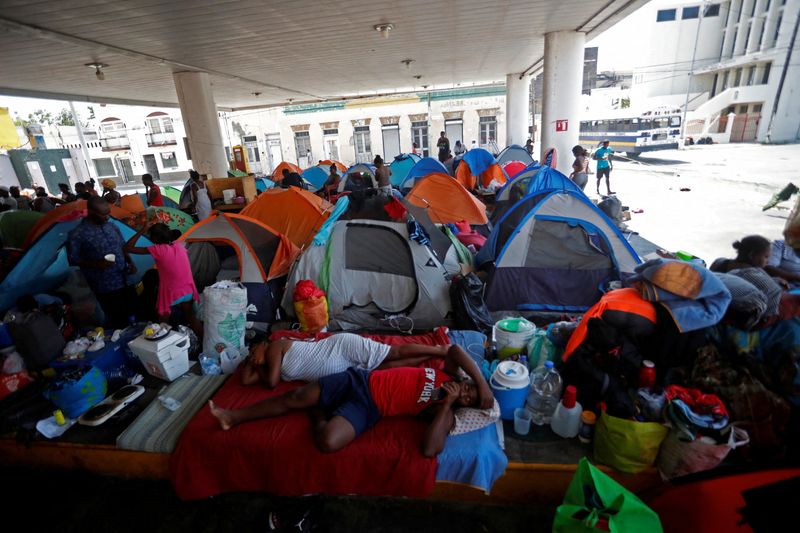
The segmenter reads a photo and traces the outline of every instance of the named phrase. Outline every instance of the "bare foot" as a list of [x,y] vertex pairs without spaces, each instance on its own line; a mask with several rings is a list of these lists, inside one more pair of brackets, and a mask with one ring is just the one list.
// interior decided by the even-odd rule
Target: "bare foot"
[[233,420],[232,414],[230,410],[222,409],[216,406],[212,400],[209,400],[209,406],[211,413],[219,422],[222,430],[228,430],[236,424]]

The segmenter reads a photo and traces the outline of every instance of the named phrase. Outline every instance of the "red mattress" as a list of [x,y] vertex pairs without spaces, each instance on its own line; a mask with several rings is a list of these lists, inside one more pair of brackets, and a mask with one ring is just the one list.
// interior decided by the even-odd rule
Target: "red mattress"
[[[185,500],[205,498],[225,492],[254,491],[290,496],[321,493],[424,497],[430,493],[435,483],[436,460],[423,457],[419,450],[426,423],[410,417],[394,417],[384,419],[345,448],[333,454],[323,454],[313,445],[310,420],[305,412],[299,412],[273,419],[256,420],[223,432],[206,405],[192,419],[183,432],[170,462],[170,476],[178,496]],[[215,403],[224,408],[242,407],[299,386],[302,382],[282,383],[272,391],[259,386],[241,386],[237,375],[233,375],[214,397]],[[367,336],[391,345],[413,342],[437,345],[450,343],[445,329],[441,329],[423,336]]]

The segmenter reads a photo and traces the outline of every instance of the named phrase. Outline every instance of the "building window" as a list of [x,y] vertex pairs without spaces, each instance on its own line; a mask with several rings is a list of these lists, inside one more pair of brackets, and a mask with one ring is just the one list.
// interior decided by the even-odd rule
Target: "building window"
[[372,163],[371,141],[370,126],[359,126],[354,128],[354,140],[356,156],[356,163]]
[[753,17],[755,14],[757,2],[756,0],[753,0],[751,7],[750,17]]
[[771,69],[771,62],[764,64],[764,68],[761,80],[761,84],[767,84],[769,81],[769,77]]
[[711,97],[713,98],[716,94],[717,85],[718,81],[718,73],[715,73],[713,78],[711,92]]
[[762,104],[753,104],[752,111],[754,113],[761,113],[763,106]]
[[733,57],[736,46],[736,42],[738,35],[738,28],[735,28],[731,42],[731,45],[729,54],[729,58]]
[[711,4],[707,6],[706,7],[704,11],[704,17],[711,17],[718,16],[720,11],[720,4]]
[[162,152],[161,155],[162,165],[164,169],[177,168],[178,164],[175,152]]
[[412,143],[416,143],[418,152],[419,152],[425,157],[429,156],[428,135],[428,125],[427,121],[417,121],[412,123],[411,131],[412,135]]
[[764,10],[765,14],[766,13],[769,11],[771,4],[771,0],[766,0]]
[[744,45],[743,49],[745,53],[747,52],[748,42],[749,44],[749,39],[752,29],[752,23],[749,23],[747,27],[747,31],[746,36],[744,40]]
[[729,73],[728,71],[724,71],[722,77],[721,91],[727,90],[728,86],[728,81]]
[[99,177],[108,176],[115,176],[116,172],[111,158],[101,158],[97,159],[93,159],[96,171]]
[[496,132],[497,124],[495,116],[484,116],[479,118],[480,134],[480,146],[485,148],[496,141]]
[[[741,22],[743,7],[744,0],[742,0],[738,5],[738,9],[736,10],[738,14],[737,17],[737,24]],[[733,7],[731,3],[731,8],[733,11]]]
[[778,18],[776,23],[774,35],[773,35],[771,47],[775,47],[777,44],[781,27],[783,14],[781,13]]
[[323,131],[323,135],[338,135],[338,128],[333,128],[329,129],[324,129]]
[[664,10],[659,10],[657,13],[657,22],[675,21],[676,17],[676,9],[666,9]]
[[740,105],[739,108],[738,113],[741,114],[747,114],[748,109],[748,105],[746,104],[742,105]]
[[295,133],[295,142],[298,165],[305,164],[308,160],[308,156],[311,152],[310,135],[308,131],[299,131]]
[[731,85],[734,87],[739,87],[741,83],[742,72],[742,68],[737,68],[735,71],[733,84]]
[[146,120],[148,131],[151,133],[173,133],[174,131],[172,120],[169,116],[160,116],[158,117],[149,118]]
[[699,18],[699,6],[691,6],[682,8],[682,20],[691,19],[695,19]]
[[747,68],[746,81],[746,85],[748,86],[752,85],[754,81],[755,72],[755,68],[754,66]]

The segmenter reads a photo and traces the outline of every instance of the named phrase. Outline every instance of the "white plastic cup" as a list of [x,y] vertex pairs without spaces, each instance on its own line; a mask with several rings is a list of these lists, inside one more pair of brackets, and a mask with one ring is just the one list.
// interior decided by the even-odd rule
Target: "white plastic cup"
[[104,256],[104,259],[109,262],[115,262],[115,254],[108,254]]
[[520,408],[516,408],[514,412],[514,431],[520,435],[526,435],[529,433],[531,424],[532,414],[527,408],[524,407]]

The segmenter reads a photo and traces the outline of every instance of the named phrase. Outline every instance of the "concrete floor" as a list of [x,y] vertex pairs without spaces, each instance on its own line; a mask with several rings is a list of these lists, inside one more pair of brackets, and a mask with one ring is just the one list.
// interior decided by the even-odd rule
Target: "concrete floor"
[[[684,250],[711,262],[718,257],[732,257],[731,243],[747,235],[760,234],[770,239],[779,239],[794,198],[766,212],[760,210],[774,193],[791,181],[800,186],[797,163],[800,158],[800,145],[729,144],[692,146],[685,149],[654,152],[641,157],[638,162],[616,160],[612,174],[612,188],[622,202],[632,210],[643,209],[641,214],[632,213],[628,226],[649,240],[671,251]],[[593,175],[586,190],[591,197],[596,197]],[[604,183],[600,192],[606,192]],[[682,192],[681,187],[691,190]]]

